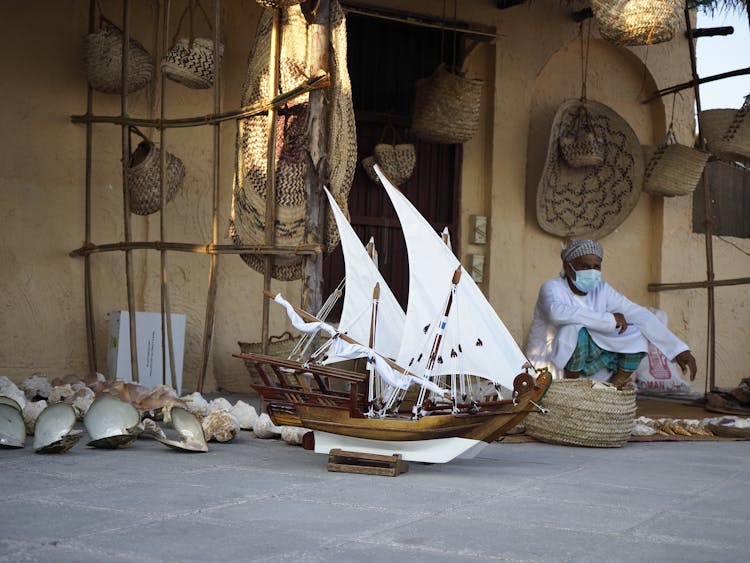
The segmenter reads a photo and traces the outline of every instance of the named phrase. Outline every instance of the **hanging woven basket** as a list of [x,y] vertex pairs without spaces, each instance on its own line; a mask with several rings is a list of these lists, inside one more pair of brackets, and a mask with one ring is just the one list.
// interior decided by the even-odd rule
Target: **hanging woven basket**
[[[206,38],[195,38],[192,42],[185,37],[177,41],[174,46],[162,59],[162,68],[166,76],[172,80],[194,89],[206,89],[213,86],[214,76],[214,41]],[[221,60],[224,47],[220,43],[219,48],[219,56]]]
[[[160,183],[160,172],[161,150],[153,143],[147,139],[143,139],[130,157],[129,165],[126,172],[127,176],[130,212],[140,215],[148,215],[160,210],[161,206]],[[182,187],[185,174],[185,168],[181,160],[167,151],[164,184],[165,195],[167,202],[171,201]]]
[[374,169],[374,165],[378,163],[374,156],[369,156],[361,159],[361,165],[364,170],[369,178],[376,184],[380,184],[380,180],[376,173]]
[[665,141],[656,146],[644,146],[644,160],[646,164],[644,175],[643,190],[653,194],[667,197],[689,195],[694,191],[699,181],[711,153],[678,144],[671,127]]
[[[379,143],[375,145],[373,155],[376,162],[380,167],[385,176],[394,184],[399,186],[406,182],[412,176],[416,161],[416,153],[414,145],[410,143],[401,143],[399,135],[392,123],[388,122],[384,130]],[[391,142],[384,142],[389,139]]]
[[[164,74],[170,79],[193,89],[206,89],[213,86],[214,76],[214,40],[203,37],[194,37],[194,4],[202,14],[209,30],[213,29],[211,22],[202,4],[198,1],[189,0],[179,20],[176,33],[172,42],[173,46],[162,58],[161,64]],[[184,18],[189,14],[190,37],[184,37],[178,40]],[[224,48],[220,43],[218,47],[219,60],[221,60]]]
[[599,166],[604,161],[604,144],[602,138],[597,133],[585,105],[586,101],[582,100],[575,117],[570,126],[559,138],[559,148],[562,157],[569,166],[576,168]]
[[258,3],[263,6],[269,8],[283,8],[303,3],[306,0],[257,0]]
[[713,109],[700,112],[699,119],[701,131],[707,142],[709,151],[723,160],[750,159],[750,105],[748,97],[743,107],[738,110],[730,109]]
[[626,46],[649,45],[669,41],[673,38],[681,22],[684,5],[684,0],[592,0],[591,6],[602,37],[612,43]]
[[543,399],[542,405],[550,410],[548,414],[530,413],[525,420],[527,434],[542,441],[557,444],[594,447],[622,447],[630,437],[634,423],[636,411],[636,391],[632,388],[619,390],[608,384],[585,379],[553,381]]
[[473,79],[450,72],[441,64],[430,77],[418,80],[415,85],[415,97],[412,121],[412,131],[417,138],[430,142],[450,144],[462,143],[470,140],[479,128],[481,99],[483,84],[483,80]]
[[[84,62],[86,69],[88,83],[95,90],[106,93],[118,94],[122,93],[122,76],[121,71],[123,34],[119,27],[102,16],[99,30],[86,36],[84,40]],[[128,83],[127,92],[131,93],[140,89],[150,82],[153,76],[154,64],[151,56],[139,42],[130,37],[128,51]]]

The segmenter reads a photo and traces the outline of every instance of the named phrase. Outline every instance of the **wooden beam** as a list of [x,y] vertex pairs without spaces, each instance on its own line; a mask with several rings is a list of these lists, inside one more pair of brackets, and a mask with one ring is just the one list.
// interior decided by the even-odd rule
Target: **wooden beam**
[[[266,200],[264,241],[267,246],[273,246],[275,241],[276,203],[276,149],[277,127],[277,110],[275,107],[268,111],[267,122],[268,131],[267,138],[266,186]],[[268,95],[270,99],[278,92],[280,74],[281,24],[281,8],[275,8],[273,15],[273,20],[270,41],[268,75],[269,73],[269,90]],[[263,354],[268,354],[269,328],[269,307],[268,300],[263,299],[261,325],[261,345]],[[272,265],[271,255],[263,255],[263,282],[264,290],[270,290]]]
[[128,116],[105,116],[91,115],[89,111],[84,115],[74,115],[70,118],[72,123],[110,123],[143,127],[166,128],[191,127],[202,126],[219,122],[243,119],[265,113],[274,108],[282,106],[294,99],[317,89],[327,88],[330,83],[330,77],[324,73],[315,74],[296,87],[265,102],[261,102],[235,110],[209,114],[203,116],[171,119],[158,119],[136,118]]
[[685,37],[690,38],[710,37],[717,36],[723,36],[732,35],[735,29],[731,26],[722,26],[724,27],[701,28],[697,28],[690,31],[686,30],[685,33]]
[[646,104],[660,97],[678,92],[702,84],[732,77],[750,74],[750,67],[726,72],[701,78],[695,78],[689,81],[673,86],[668,87],[657,91],[651,96],[641,103]]
[[648,291],[653,292],[676,290],[689,289],[743,285],[750,284],[750,277],[745,277],[743,278],[738,278],[723,280],[704,281],[694,282],[662,283],[657,283],[647,284]]
[[[323,187],[329,179],[328,136],[328,109],[326,101],[326,92],[318,90],[310,93],[308,113],[308,163],[305,187],[307,201],[305,221],[306,244],[325,244],[326,223]],[[320,0],[315,23],[309,26],[310,72],[329,71],[330,0]],[[304,259],[302,297],[301,301],[303,309],[319,311],[322,305],[322,254]]]
[[432,28],[447,31],[458,32],[487,40],[494,40],[498,35],[494,26],[482,25],[456,21],[448,21],[438,18],[401,10],[393,10],[373,7],[345,0],[340,2],[341,6],[346,12],[384,20],[398,22],[416,26]]

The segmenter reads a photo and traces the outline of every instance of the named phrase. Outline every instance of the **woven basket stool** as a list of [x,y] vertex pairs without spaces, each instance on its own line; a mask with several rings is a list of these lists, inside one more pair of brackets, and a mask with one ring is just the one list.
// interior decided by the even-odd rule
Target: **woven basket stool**
[[[542,405],[550,410],[548,414],[530,413],[526,419],[526,431],[530,436],[545,442],[557,444],[594,447],[622,447],[630,437],[634,423],[636,410],[636,389],[617,390],[612,386],[587,379],[553,381],[542,401]],[[594,383],[603,387],[598,389],[591,388]]]

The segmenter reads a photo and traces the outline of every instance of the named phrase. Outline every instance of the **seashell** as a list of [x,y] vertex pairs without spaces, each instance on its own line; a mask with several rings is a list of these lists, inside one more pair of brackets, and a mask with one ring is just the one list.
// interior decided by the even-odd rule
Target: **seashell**
[[48,404],[46,400],[40,400],[38,401],[34,401],[28,402],[22,413],[28,434],[34,434],[35,423],[42,411],[47,408]]
[[229,412],[233,414],[237,419],[242,430],[251,430],[258,417],[256,410],[254,407],[240,400],[238,400]]
[[187,410],[186,402],[179,398],[175,399],[171,399],[167,401],[158,413],[162,420],[166,423],[171,423],[171,409],[174,407],[179,407]]
[[6,396],[0,396],[0,404],[6,404],[11,406],[20,412],[24,411],[23,410],[23,409],[19,403],[14,399],[10,397]]
[[76,412],[77,418],[81,420],[92,404],[95,398],[93,390],[87,387],[84,387],[76,391],[72,398],[72,405]]
[[80,383],[83,381],[78,375],[74,374],[67,374],[66,376],[54,378],[51,382],[52,387],[58,386],[71,385],[71,387],[75,384]]
[[72,397],[76,392],[70,383],[59,385],[53,387],[48,397],[48,402],[52,404],[60,402],[64,402],[68,403],[72,402]]
[[135,389],[131,389],[131,395],[134,406],[142,411],[150,411],[155,412],[164,407],[167,402],[177,400],[178,396],[176,392],[172,387],[164,385],[158,385],[152,388],[139,386]]
[[219,411],[210,412],[201,422],[203,429],[204,435],[208,441],[214,440],[220,442],[227,442],[233,439],[240,432],[240,427],[238,419],[228,411],[218,410]]
[[76,421],[76,414],[72,406],[66,403],[56,403],[48,406],[39,415],[36,421],[32,446],[35,453],[64,453],[73,447],[80,438],[80,431],[74,432],[73,427]]
[[212,400],[208,405],[208,414],[213,412],[224,411],[228,412],[231,411],[232,407],[231,403],[225,398],[220,397]]
[[199,416],[200,417],[205,417],[208,413],[208,403],[198,391],[180,398],[186,405],[186,409],[190,412]]
[[93,447],[104,449],[123,449],[129,447],[136,439],[138,435],[134,428],[132,433],[121,434],[109,436],[89,441],[86,445]]
[[274,425],[267,413],[262,413],[257,419],[253,426],[253,432],[257,438],[266,439],[278,437],[281,432],[281,428]]
[[84,424],[91,440],[87,445],[97,447],[110,449],[115,448],[128,447],[137,437],[135,430],[140,421],[140,414],[134,406],[112,395],[104,394],[95,399],[84,416]]
[[282,440],[287,443],[293,445],[302,445],[304,435],[311,431],[310,429],[294,426],[280,426]]
[[120,379],[102,381],[98,377],[97,380],[91,387],[95,393],[96,396],[107,394],[117,397],[123,401],[129,403],[133,403],[133,398],[131,395],[131,389],[135,389],[139,385],[126,382]]
[[24,391],[25,395],[29,400],[33,400],[38,397],[43,399],[47,399],[52,389],[52,385],[44,374],[34,374],[20,383],[19,388]]
[[22,448],[25,446],[26,434],[26,430],[21,411],[11,404],[6,402],[0,404],[0,447],[9,448]]
[[180,406],[175,405],[170,410],[171,422],[173,427],[177,432],[179,436],[178,440],[157,437],[156,439],[162,443],[174,449],[197,452],[207,452],[208,448],[201,423],[195,414]]
[[153,420],[149,418],[143,418],[137,427],[139,433],[139,437],[148,436],[152,437],[156,439],[166,439],[166,435],[158,424]]
[[18,388],[15,383],[5,376],[0,376],[0,396],[5,396],[14,399],[20,406],[22,410],[26,403],[26,397],[23,391]]

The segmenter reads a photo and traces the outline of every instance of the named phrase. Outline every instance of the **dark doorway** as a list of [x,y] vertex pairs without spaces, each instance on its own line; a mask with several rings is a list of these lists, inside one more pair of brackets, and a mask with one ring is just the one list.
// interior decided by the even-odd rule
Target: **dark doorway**
[[[413,176],[399,187],[438,232],[448,226],[455,247],[458,242],[458,203],[462,153],[460,145],[449,145],[421,142],[410,133],[410,125],[416,80],[430,75],[442,60],[449,64],[456,61],[454,45],[460,44],[460,34],[350,14],[347,18],[348,52],[348,66],[351,79],[357,131],[358,164],[348,202],[352,226],[364,244],[373,236],[379,256],[379,269],[397,298],[405,309],[408,295],[408,273],[407,254],[399,222],[383,188],[372,181],[361,167],[361,160],[371,155],[376,143],[383,141],[383,132],[388,124],[392,124],[403,142],[415,143],[416,165]],[[324,297],[330,293],[344,276],[341,247],[324,259]],[[340,307],[328,318],[337,319],[340,314]]]

